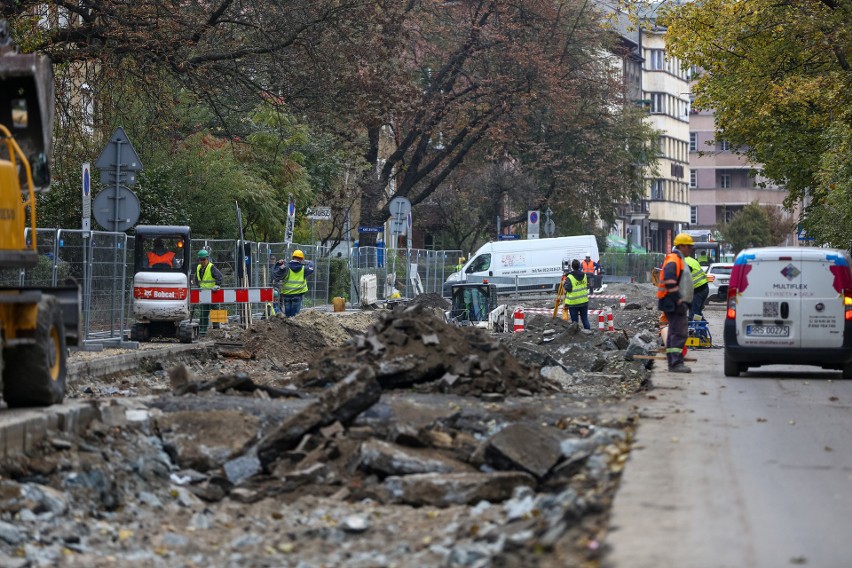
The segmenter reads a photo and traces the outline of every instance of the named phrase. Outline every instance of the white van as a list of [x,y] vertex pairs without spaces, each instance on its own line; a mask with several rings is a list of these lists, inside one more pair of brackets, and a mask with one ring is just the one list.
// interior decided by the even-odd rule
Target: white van
[[496,241],[487,243],[478,249],[464,265],[461,271],[451,274],[447,279],[447,284],[468,281],[481,282],[484,278],[497,285],[508,285],[514,281],[533,285],[537,282],[547,283],[549,287],[562,276],[563,262],[575,259],[582,261],[588,253],[595,262],[599,260],[598,248],[594,235],[575,236],[526,240]]
[[737,376],[751,367],[773,364],[813,365],[828,369],[842,369],[844,379],[852,379],[852,273],[850,269],[850,255],[844,250],[806,247],[769,247],[744,250],[737,255],[729,282],[726,319],[724,326],[724,372],[726,376]]

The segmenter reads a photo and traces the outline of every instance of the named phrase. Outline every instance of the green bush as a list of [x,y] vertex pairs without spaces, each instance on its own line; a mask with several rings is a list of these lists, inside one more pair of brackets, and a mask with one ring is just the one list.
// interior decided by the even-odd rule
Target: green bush
[[335,297],[342,297],[348,301],[350,288],[350,276],[349,265],[346,259],[338,258],[330,259],[329,276],[329,302]]

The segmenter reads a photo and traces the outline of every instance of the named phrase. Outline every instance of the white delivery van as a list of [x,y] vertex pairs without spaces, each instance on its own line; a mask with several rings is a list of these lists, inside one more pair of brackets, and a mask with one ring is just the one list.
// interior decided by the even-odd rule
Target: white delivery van
[[478,249],[464,265],[461,271],[451,274],[447,279],[447,284],[469,281],[480,282],[485,279],[498,285],[508,285],[512,282],[546,282],[549,287],[560,279],[563,273],[562,262],[577,259],[582,261],[587,253],[597,262],[599,258],[597,243],[593,235],[574,236],[538,239],[496,241],[487,243]]
[[742,250],[736,257],[728,285],[727,313],[724,328],[724,372],[726,376],[737,376],[751,367],[773,364],[813,365],[828,369],[842,369],[844,379],[852,379],[852,277],[849,254],[844,250],[807,247],[769,247]]

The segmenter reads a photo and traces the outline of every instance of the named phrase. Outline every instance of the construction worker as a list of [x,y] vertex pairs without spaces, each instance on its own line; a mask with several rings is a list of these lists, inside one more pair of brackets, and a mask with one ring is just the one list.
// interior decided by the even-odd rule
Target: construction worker
[[460,272],[463,268],[465,260],[465,258],[463,257],[458,257],[458,262],[456,266],[456,272]]
[[598,281],[600,270],[600,266],[598,262],[591,259],[590,253],[585,253],[585,259],[581,264],[582,272],[586,274],[589,290],[594,291],[600,288],[600,282]]
[[574,259],[571,264],[572,271],[567,274],[564,279],[564,285],[565,297],[563,309],[568,311],[571,320],[574,324],[581,320],[584,329],[590,329],[588,317],[589,289],[588,285],[589,279],[589,275],[581,270],[581,264],[579,260]]
[[687,256],[684,260],[689,267],[692,277],[694,290],[693,295],[693,299],[688,312],[688,320],[692,321],[697,314],[701,320],[703,317],[703,307],[709,294],[709,279],[699,262],[694,256]]
[[[191,276],[193,282],[199,289],[207,289],[218,290],[222,284],[223,276],[220,270],[214,266],[209,257],[209,252],[204,249],[200,249],[197,254],[198,263]],[[217,307],[211,304],[199,304],[199,335],[205,335],[209,324],[209,311]]]
[[284,317],[294,317],[300,312],[304,295],[308,292],[307,277],[314,273],[314,263],[305,260],[304,253],[298,249],[293,252],[291,260],[286,264],[280,259],[273,270],[273,284],[277,284],[280,288],[280,312],[284,313]]
[[157,268],[172,268],[174,265],[175,253],[171,251],[166,250],[163,240],[160,238],[156,238],[153,243],[153,250],[147,252],[147,258],[148,266],[152,268],[156,267],[156,265],[162,265]]
[[690,254],[694,242],[691,236],[683,232],[675,236],[673,251],[666,256],[663,264],[657,293],[659,308],[664,314],[668,322],[668,331],[666,339],[666,354],[669,372],[690,373],[692,369],[683,364],[683,349],[687,339],[688,333],[687,317],[690,304],[693,298],[694,287],[690,270],[684,259]]

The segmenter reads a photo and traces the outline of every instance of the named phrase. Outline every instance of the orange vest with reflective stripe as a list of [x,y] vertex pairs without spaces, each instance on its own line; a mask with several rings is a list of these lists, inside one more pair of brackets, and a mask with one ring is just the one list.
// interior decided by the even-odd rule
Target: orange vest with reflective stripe
[[175,255],[172,251],[168,251],[161,255],[160,255],[155,252],[147,252],[148,262],[149,266],[153,266],[156,264],[167,264],[172,267]]
[[[669,291],[669,290],[665,284],[674,282],[675,286],[674,291],[678,290],[677,286],[680,275],[684,268],[684,262],[680,255],[676,253],[671,253],[666,256],[660,272],[660,280],[658,285],[657,298],[661,299],[665,297]],[[676,276],[674,281],[664,279],[665,269],[666,265],[670,262],[674,262],[676,267]]]
[[595,262],[590,260],[588,261],[585,260],[581,262],[581,268],[582,272],[589,274],[594,274],[595,270]]

